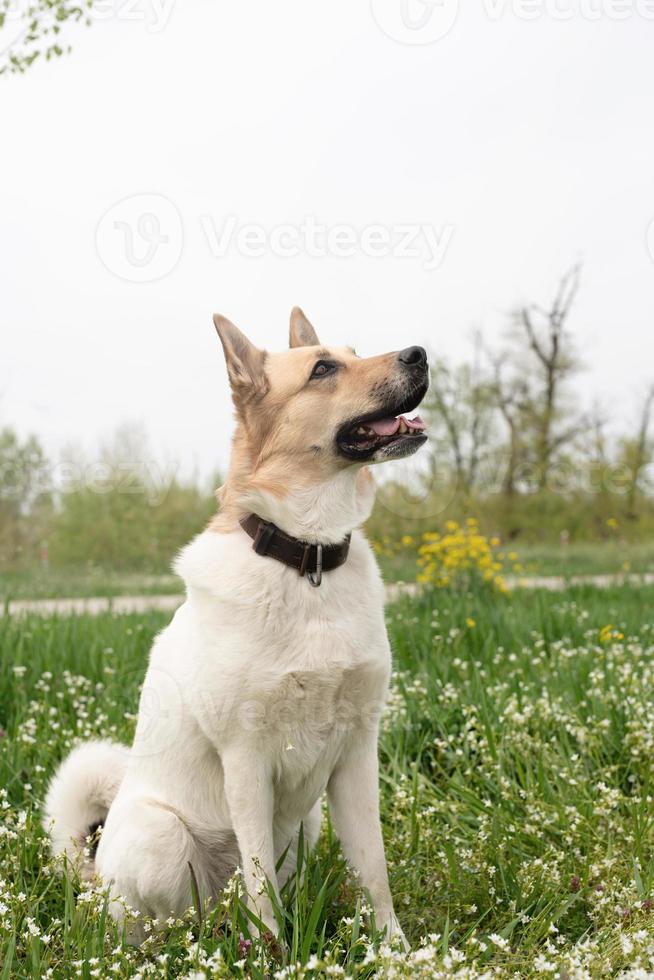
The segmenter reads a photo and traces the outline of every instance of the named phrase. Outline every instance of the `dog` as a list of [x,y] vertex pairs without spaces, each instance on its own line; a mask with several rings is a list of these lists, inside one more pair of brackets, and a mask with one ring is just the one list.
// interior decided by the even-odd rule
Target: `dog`
[[[120,923],[127,905],[159,921],[182,914],[199,897],[202,902],[217,898],[231,876],[240,868],[252,916],[260,930],[279,935],[272,895],[296,868],[298,840],[313,848],[319,833],[322,797],[326,793],[332,821],[346,858],[370,896],[377,927],[406,946],[390,894],[379,813],[377,730],[389,683],[391,657],[383,610],[383,586],[374,555],[360,528],[372,511],[375,487],[368,465],[412,455],[428,439],[421,419],[404,417],[418,407],[428,389],[428,359],[422,347],[362,359],[350,348],[324,347],[301,309],[291,313],[289,351],[269,354],[257,348],[226,317],[213,317],[223,347],[236,415],[231,460],[217,516],[179,555],[174,566],[186,585],[186,600],[153,643],[132,748],[101,740],[76,747],[55,772],[47,794],[44,819],[55,855],[62,855],[86,877],[97,875],[110,890],[110,913]],[[130,927],[132,942],[144,938],[139,925]],[[95,852],[88,838],[101,828]]]

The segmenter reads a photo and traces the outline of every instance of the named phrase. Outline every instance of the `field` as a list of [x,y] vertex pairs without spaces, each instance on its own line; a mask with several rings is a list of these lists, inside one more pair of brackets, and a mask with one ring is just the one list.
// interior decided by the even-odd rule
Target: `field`
[[[175,575],[163,568],[151,573],[108,570],[91,565],[87,567],[79,566],[43,568],[33,567],[23,571],[3,571],[0,581],[0,605],[12,599],[164,594],[183,594],[183,585]],[[558,545],[518,544],[516,548],[525,574],[536,576],[620,575],[626,572],[634,574],[654,571],[654,546],[647,540],[637,544],[614,540],[604,542],[576,543],[563,548]],[[403,547],[397,538],[390,548],[380,545],[378,556],[386,581],[414,581],[416,574],[416,546]]]
[[[635,574],[654,572],[654,547],[648,539],[638,544],[615,541],[573,543],[565,547],[553,544],[519,543],[515,545],[515,551],[519,557],[521,571],[518,575],[535,576],[561,576],[565,578],[583,576]],[[378,556],[386,581],[412,581],[415,577],[416,569],[415,546],[403,548],[395,543],[388,548],[382,547]],[[506,551],[512,550],[507,546]]]
[[183,585],[180,579],[171,572],[154,574],[89,568],[72,567],[63,569],[55,568],[32,568],[28,570],[3,573],[0,583],[0,604],[13,599],[28,599],[131,595],[170,594],[183,594]]
[[0,978],[73,977],[335,976],[498,977],[654,977],[654,665],[654,589],[618,587],[609,590],[571,589],[562,594],[519,592],[505,598],[486,591],[431,590],[388,607],[388,621],[396,658],[393,688],[381,739],[383,827],[397,912],[414,950],[407,959],[381,942],[365,917],[365,901],[344,865],[326,819],[317,853],[308,859],[308,873],[285,890],[286,950],[271,942],[251,944],[236,882],[214,911],[193,911],[136,950],[127,946],[107,917],[103,893],[78,883],[66,885],[48,858],[38,813],[50,772],[74,740],[100,735],[129,739],[148,648],[165,615],[0,619]]

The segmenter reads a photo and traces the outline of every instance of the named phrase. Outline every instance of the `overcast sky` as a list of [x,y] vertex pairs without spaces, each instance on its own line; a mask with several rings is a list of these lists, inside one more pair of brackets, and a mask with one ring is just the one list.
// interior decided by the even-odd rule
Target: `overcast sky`
[[231,417],[224,369],[210,314],[223,312],[269,350],[285,345],[290,306],[301,304],[326,343],[352,343],[362,355],[418,343],[456,359],[465,356],[472,327],[498,337],[507,310],[524,299],[549,300],[560,274],[579,257],[585,266],[574,322],[588,369],[579,381],[580,398],[588,404],[596,393],[616,421],[627,424],[654,369],[654,261],[648,249],[648,229],[654,216],[654,5],[645,0],[547,0],[543,6],[483,0],[458,11],[454,0],[425,7],[420,0],[285,0],[115,1],[89,29],[74,29],[70,57],[0,81],[3,141],[0,193],[0,423],[39,433],[51,454],[72,440],[91,448],[122,421],[143,421],[158,455],[207,472],[226,462]]

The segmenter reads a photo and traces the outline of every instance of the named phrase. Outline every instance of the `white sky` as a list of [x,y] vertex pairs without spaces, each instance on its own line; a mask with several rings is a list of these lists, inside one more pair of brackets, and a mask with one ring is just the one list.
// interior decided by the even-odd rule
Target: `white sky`
[[[232,413],[211,312],[225,313],[262,345],[275,350],[286,343],[289,308],[299,302],[327,343],[353,343],[361,355],[418,343],[454,358],[464,357],[471,328],[480,325],[496,337],[505,311],[524,299],[548,300],[560,274],[579,256],[586,266],[575,318],[581,350],[590,368],[579,380],[580,397],[589,403],[595,393],[620,424],[633,420],[639,395],[654,375],[654,265],[646,241],[654,212],[654,129],[652,116],[654,20],[643,16],[644,0],[622,21],[610,15],[610,0],[597,20],[589,19],[589,0],[557,0],[574,15],[561,20],[552,5],[533,21],[499,0],[468,3],[447,35],[431,44],[401,44],[380,30],[367,1],[176,0],[162,29],[152,30],[157,8],[138,7],[132,20],[124,0],[118,0],[110,17],[72,34],[73,55],[0,82],[3,142],[0,190],[0,422],[38,433],[52,454],[72,440],[91,447],[126,420],[143,421],[158,455],[207,472],[226,462]],[[299,225],[306,216],[331,227],[426,225],[452,236],[440,267],[429,270],[422,257],[372,256],[331,257],[240,254],[233,244],[222,258],[212,253],[205,229],[212,224],[218,237],[231,214],[238,225]],[[101,225],[97,246],[106,263],[125,270],[123,222],[152,209],[168,239],[155,260],[175,267],[155,282],[126,281],[107,269],[96,249],[97,226],[109,208],[134,194],[158,196],[112,213]],[[372,0],[379,20],[394,30],[403,0]],[[444,0],[433,16],[453,15],[455,0]],[[127,266],[132,279],[149,271]]]

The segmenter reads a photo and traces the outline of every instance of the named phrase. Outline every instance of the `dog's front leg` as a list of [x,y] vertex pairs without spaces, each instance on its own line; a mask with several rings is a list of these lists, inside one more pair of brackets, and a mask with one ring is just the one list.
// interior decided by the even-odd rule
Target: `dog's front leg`
[[267,765],[257,757],[255,752],[250,746],[247,751],[241,748],[222,753],[225,792],[233,827],[239,846],[244,884],[248,893],[248,905],[270,932],[277,936],[279,929],[275,917],[271,900],[266,889],[265,877],[269,880],[277,897],[279,894],[275,866],[273,835],[273,790],[271,774]]
[[386,930],[386,938],[399,937],[405,949],[409,948],[394,911],[389,885],[379,812],[377,732],[357,733],[358,745],[354,738],[346,747],[328,782],[328,800],[333,823],[347,861],[359,873],[361,884],[369,892],[373,906],[377,929]]

